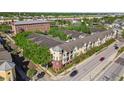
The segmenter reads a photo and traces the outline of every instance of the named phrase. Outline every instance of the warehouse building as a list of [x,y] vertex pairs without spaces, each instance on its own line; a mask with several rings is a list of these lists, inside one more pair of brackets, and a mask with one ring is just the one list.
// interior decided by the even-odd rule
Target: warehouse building
[[25,31],[39,32],[48,32],[50,28],[50,22],[46,21],[36,20],[32,20],[34,21],[22,21],[12,22],[12,30],[14,33],[15,34]]

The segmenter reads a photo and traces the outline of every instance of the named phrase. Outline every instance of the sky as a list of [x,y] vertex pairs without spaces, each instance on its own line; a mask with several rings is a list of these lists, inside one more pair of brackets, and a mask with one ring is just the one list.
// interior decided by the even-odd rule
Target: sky
[[123,0],[0,0],[0,11],[3,12],[7,11],[16,12],[14,11],[19,12],[123,12],[124,10],[123,4]]
[[[124,0],[0,0],[0,12],[124,12]],[[60,93],[64,93],[65,91],[68,93],[108,93],[123,93],[124,87],[123,83],[117,82],[95,82],[95,81],[91,83],[90,81],[88,82],[56,82],[35,82],[31,81],[33,82],[0,82],[0,93],[22,93],[22,91],[29,93],[50,93],[53,91],[55,92],[53,93],[58,93],[58,90]]]

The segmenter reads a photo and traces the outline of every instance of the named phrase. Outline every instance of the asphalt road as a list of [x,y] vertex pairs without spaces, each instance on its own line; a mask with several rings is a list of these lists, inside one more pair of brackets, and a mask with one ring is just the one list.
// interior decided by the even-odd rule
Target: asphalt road
[[[123,55],[119,58],[116,61],[118,60],[118,62],[121,62],[121,63],[114,62],[97,80],[97,81],[113,81],[116,80],[117,78],[120,78],[124,74],[124,61],[123,60],[124,60],[124,55]],[[121,60],[118,60],[119,59],[123,58],[122,61]]]
[[[69,75],[71,72],[60,79],[58,80],[72,81],[76,81],[80,80],[94,69],[100,64],[102,64],[102,62],[106,62],[112,54],[116,52],[118,50],[115,50],[113,46],[115,44],[110,45],[107,49],[106,49],[100,53],[91,58],[90,59],[90,60],[81,65],[80,65],[76,67],[74,67],[78,70],[78,74],[73,77],[70,77]],[[101,62],[101,61],[98,60],[102,57],[105,57],[105,60]],[[118,42],[120,43],[117,43],[119,47],[122,46],[122,43]]]

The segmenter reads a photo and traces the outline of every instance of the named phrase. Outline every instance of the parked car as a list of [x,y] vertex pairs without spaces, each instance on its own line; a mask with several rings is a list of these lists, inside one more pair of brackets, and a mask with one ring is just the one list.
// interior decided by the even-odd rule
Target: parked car
[[71,72],[70,77],[74,77],[78,72],[77,70],[73,70],[75,71]]
[[104,57],[102,57],[98,60],[102,61],[106,58]]
[[116,46],[113,48],[117,49],[120,47]]
[[39,78],[43,78],[45,74],[45,72],[42,72],[38,74],[37,77]]
[[115,44],[114,47],[116,49],[118,49],[119,48],[117,44]]

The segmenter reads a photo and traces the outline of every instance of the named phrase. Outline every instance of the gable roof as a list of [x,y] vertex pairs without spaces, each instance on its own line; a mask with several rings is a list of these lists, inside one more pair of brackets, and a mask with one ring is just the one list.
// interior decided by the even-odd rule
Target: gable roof
[[8,62],[7,61],[3,62],[0,66],[0,71],[5,71],[13,69],[15,66],[16,65],[12,62]]
[[10,53],[4,49],[2,45],[0,45],[0,64],[2,60],[3,63],[3,60],[9,61],[13,61],[12,60]]
[[12,60],[10,53],[5,50],[1,44],[0,45],[0,71],[5,71],[10,69],[13,68],[14,65],[12,64],[15,64],[11,62]]
[[87,34],[77,31],[75,31],[71,30],[73,31],[68,30],[64,30],[63,32],[68,35],[69,35],[73,38],[79,38],[80,35],[85,35]]
[[36,43],[41,46],[45,45],[49,48],[54,47],[57,45],[61,44],[62,42],[54,39],[50,37],[43,35],[35,34],[31,34],[33,35],[29,35],[28,38],[35,43]]
[[74,49],[76,47],[81,47],[86,43],[92,42],[92,43],[97,41],[99,39],[103,39],[105,36],[110,34],[114,32],[112,31],[106,31],[102,32],[95,34],[82,38],[78,39],[68,42],[58,45],[58,47],[59,47],[67,51],[68,52],[73,50],[71,49]]

